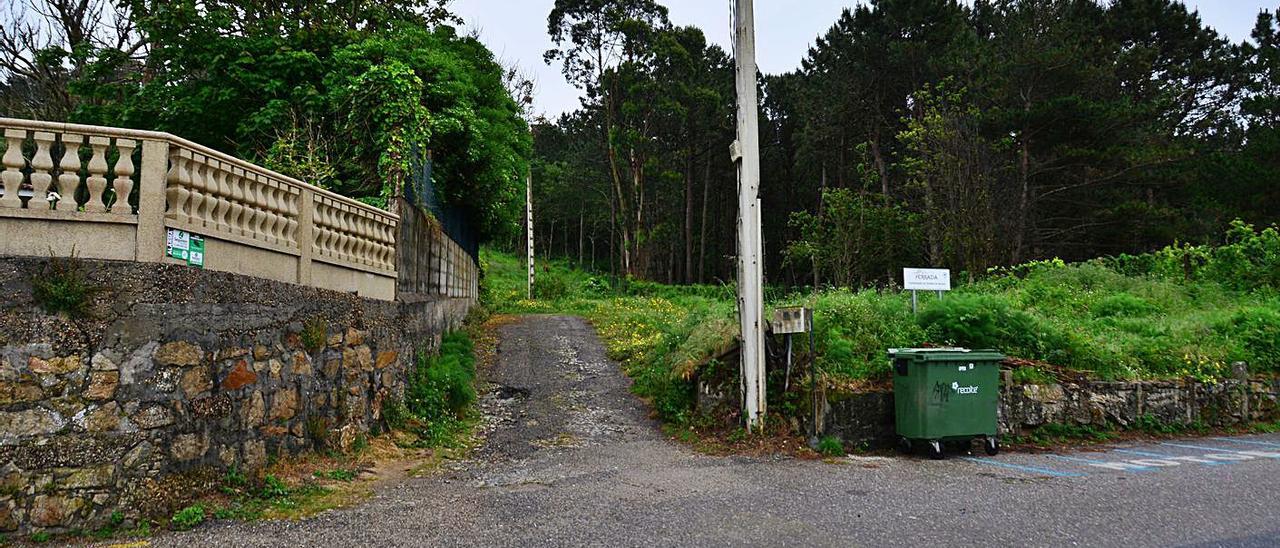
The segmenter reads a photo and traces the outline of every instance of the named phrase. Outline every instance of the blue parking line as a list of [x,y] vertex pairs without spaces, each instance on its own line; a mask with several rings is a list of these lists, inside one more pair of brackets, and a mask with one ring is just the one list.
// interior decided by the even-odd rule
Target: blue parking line
[[1258,457],[1263,457],[1280,459],[1280,453],[1274,454],[1266,454],[1263,452],[1252,452],[1240,451],[1217,447],[1212,447],[1186,444],[1182,444],[1163,442],[1159,442],[1163,445],[1175,447],[1212,451],[1220,453],[1230,453],[1243,454]]
[[1276,443],[1264,442],[1234,438],[1211,438],[1213,439],[1221,441],[1245,444],[1280,448],[1280,443]]
[[[1168,454],[1122,449],[1114,449],[1113,452],[1123,453],[1146,457],[1161,459],[1176,459],[1177,456]],[[1195,461],[1199,463],[1210,466],[1218,466],[1231,464],[1238,461],[1226,461],[1228,462],[1213,461],[1210,459],[1205,459],[1205,462]]]
[[[1065,455],[1047,455],[1048,457],[1070,462],[1074,462],[1085,463],[1094,466],[1112,464],[1111,461],[1064,456]],[[1126,463],[1115,463],[1118,464],[1124,464],[1129,470],[1138,471],[1151,471],[1151,467],[1139,465],[1133,465]]]
[[960,457],[964,460],[989,465],[1036,473],[1056,477],[1082,477],[1086,474],[1059,471],[1043,468],[1019,465],[1010,463],[1003,462],[991,459],[970,457]]

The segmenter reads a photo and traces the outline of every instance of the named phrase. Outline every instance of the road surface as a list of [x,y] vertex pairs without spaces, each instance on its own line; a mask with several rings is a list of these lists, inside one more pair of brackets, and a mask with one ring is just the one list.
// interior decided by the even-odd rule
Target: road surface
[[1048,455],[954,456],[945,461],[902,458],[851,458],[840,464],[773,458],[710,457],[698,454],[663,437],[642,403],[628,392],[628,381],[605,354],[591,327],[579,318],[533,316],[500,328],[499,359],[489,377],[494,387],[481,401],[489,418],[484,446],[470,459],[435,477],[414,479],[383,489],[367,503],[297,522],[218,523],[152,540],[163,546],[716,546],[728,545],[903,546],[1280,546],[1280,435],[1198,439],[1118,445],[1095,451]]

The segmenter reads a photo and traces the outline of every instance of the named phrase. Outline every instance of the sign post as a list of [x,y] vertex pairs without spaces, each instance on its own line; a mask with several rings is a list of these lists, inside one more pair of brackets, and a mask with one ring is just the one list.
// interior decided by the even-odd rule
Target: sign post
[[950,270],[944,269],[903,268],[903,285],[904,289],[910,290],[912,295],[912,306],[913,314],[918,313],[918,304],[917,291],[921,290],[930,291],[935,291],[940,300],[944,292],[951,290]]

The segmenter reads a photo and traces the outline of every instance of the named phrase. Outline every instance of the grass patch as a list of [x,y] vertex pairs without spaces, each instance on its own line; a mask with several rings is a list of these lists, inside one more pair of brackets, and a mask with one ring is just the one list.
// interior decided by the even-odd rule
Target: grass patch
[[170,521],[171,527],[176,530],[182,531],[189,530],[203,523],[206,518],[206,510],[202,505],[196,504],[185,508],[174,514]]

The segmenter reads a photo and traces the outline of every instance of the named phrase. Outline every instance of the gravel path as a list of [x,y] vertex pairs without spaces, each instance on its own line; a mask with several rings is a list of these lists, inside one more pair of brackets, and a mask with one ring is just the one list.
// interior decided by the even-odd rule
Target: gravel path
[[[641,402],[628,392],[628,381],[606,356],[590,325],[574,317],[533,316],[500,328],[499,361],[488,375],[493,387],[480,400],[486,414],[485,443],[469,461],[456,463],[444,473],[385,487],[365,504],[297,522],[220,523],[152,539],[160,546],[597,546],[814,545],[818,546],[971,545],[1271,546],[1280,544],[1280,458],[1259,457],[1222,466],[1203,466],[1190,461],[1167,470],[1093,471],[1085,456],[1075,456],[1078,473],[1049,474],[1039,461],[952,458],[941,462],[910,459],[850,458],[845,464],[701,456],[663,438]],[[1280,436],[1248,442],[1275,445],[1280,452]]]

